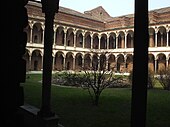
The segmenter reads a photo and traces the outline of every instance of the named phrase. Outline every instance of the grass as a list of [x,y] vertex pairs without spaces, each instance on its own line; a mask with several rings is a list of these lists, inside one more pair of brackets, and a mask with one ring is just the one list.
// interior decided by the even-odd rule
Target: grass
[[[131,97],[131,88],[115,88],[105,89],[101,95],[99,103],[99,106],[93,106],[87,91],[83,90],[80,88],[75,88],[61,87],[52,85],[51,97],[51,106],[53,111],[60,117],[59,122],[66,127],[130,127]],[[170,127],[170,92],[160,89],[153,89],[148,91],[148,95],[147,116],[147,127]],[[29,76],[29,77],[23,85],[24,86],[25,102],[37,107],[41,107],[41,84],[39,81],[42,79],[40,74],[33,74]]]

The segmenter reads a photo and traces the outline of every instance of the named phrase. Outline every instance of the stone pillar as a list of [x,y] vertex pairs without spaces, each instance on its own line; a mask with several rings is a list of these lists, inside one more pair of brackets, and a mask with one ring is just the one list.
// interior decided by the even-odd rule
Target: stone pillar
[[42,44],[44,44],[44,33],[45,27],[46,26],[42,25],[43,34],[42,35]]
[[54,28],[54,38],[53,45],[56,45],[56,38],[57,40],[56,35],[56,30],[58,29]]
[[75,66],[76,62],[75,64],[76,57],[73,57],[73,71],[75,70]]
[[168,47],[169,45],[169,41],[168,43],[169,39],[169,30],[167,30],[167,42],[166,46]]
[[121,42],[121,48],[125,48],[125,35],[121,36],[121,38],[122,39]]
[[109,37],[107,37],[107,49],[109,49]]
[[125,43],[124,47],[126,50],[127,46],[127,33],[125,33]]
[[154,68],[154,72],[157,73],[157,59],[155,59],[155,61],[154,66],[155,64]]
[[166,58],[166,71],[168,68],[168,60],[170,59]]
[[118,47],[118,35],[116,35],[116,50]]
[[76,42],[77,44],[76,35],[76,30],[72,33],[74,33],[74,42],[73,40],[74,44],[74,48],[76,48]]
[[101,35],[98,36],[99,40],[98,45],[98,49],[100,49],[101,45],[100,47],[101,43]]
[[[58,12],[59,6],[59,0],[53,0],[49,1],[45,0],[41,0],[42,6],[42,12],[45,13],[45,28],[44,43],[44,47],[43,64],[43,71],[42,88],[42,102],[40,111],[38,112],[38,116],[40,116],[42,118],[46,118],[55,117],[55,113],[51,111],[51,86],[52,68],[52,50],[54,38],[54,32],[53,28],[54,20],[55,13]],[[50,126],[52,127],[52,125]]]
[[52,70],[55,70],[55,56],[53,56],[52,66]]
[[148,35],[149,35],[148,30],[148,0],[135,0],[135,4],[134,23],[134,48],[133,67],[133,73],[132,90],[131,109],[131,127],[146,127],[146,121],[147,97],[148,69],[148,44],[149,40]]
[[66,43],[67,40],[67,31],[68,30],[64,29],[64,44],[65,48],[66,46],[67,41]]
[[155,31],[155,47],[157,47],[157,33],[159,32]]
[[91,49],[93,49],[93,36],[91,36]]
[[33,29],[33,24],[31,24],[30,27],[30,43],[33,43],[33,37],[32,39]]
[[30,72],[32,70],[31,61],[32,63],[31,58],[32,56],[30,54],[29,59],[29,70]]

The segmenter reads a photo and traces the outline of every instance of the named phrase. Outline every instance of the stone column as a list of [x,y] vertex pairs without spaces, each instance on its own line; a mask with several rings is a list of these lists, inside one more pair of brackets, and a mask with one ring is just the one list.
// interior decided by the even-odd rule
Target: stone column
[[32,39],[33,29],[33,24],[31,24],[30,27],[30,43],[33,43],[33,37]]
[[83,48],[85,48],[85,33],[82,33],[83,37]]
[[155,31],[155,47],[157,47],[157,35],[158,31]]
[[124,47],[126,50],[127,46],[127,33],[125,33],[125,43]]
[[101,41],[101,35],[98,36],[99,40],[98,45],[98,49],[100,49]]
[[44,44],[44,33],[45,27],[46,26],[42,25],[43,34],[42,35],[42,44]]
[[73,57],[73,72],[75,69],[75,59],[77,58]]
[[116,50],[118,47],[118,35],[116,35]]
[[168,47],[169,45],[169,41],[168,43],[169,39],[169,30],[167,30],[167,42],[166,46]]
[[157,73],[157,59],[155,59],[155,61],[154,66],[155,64],[154,69],[155,73]]
[[109,49],[109,37],[107,37],[107,49]]
[[74,33],[74,48],[76,48],[76,42],[77,44],[76,35],[76,30],[72,33]]
[[148,34],[149,36],[148,29],[148,0],[135,0],[135,4],[134,23],[134,48],[133,67],[132,93],[131,106],[131,127],[146,127],[146,121],[147,97],[148,69]]
[[[42,87],[42,102],[40,111],[38,112],[38,116],[42,117],[40,118],[45,118],[54,117],[55,115],[55,113],[51,111],[51,87],[52,69],[52,50],[54,38],[54,32],[53,28],[54,20],[55,13],[58,12],[59,6],[59,0],[51,0],[49,1],[45,0],[41,0],[42,6],[42,12],[45,13],[45,26],[44,43],[44,47],[43,64],[43,70]],[[52,127],[52,125],[50,126]]]
[[91,36],[91,49],[93,49],[93,36]]
[[54,38],[53,45],[56,45],[56,38],[57,40],[56,36],[56,32],[57,28],[54,27]]
[[67,29],[64,29],[64,44],[65,48],[66,46],[67,41],[66,43],[67,40]]
[[32,62],[31,58],[32,56],[30,54],[29,59],[29,71],[33,70],[32,69],[31,62]]

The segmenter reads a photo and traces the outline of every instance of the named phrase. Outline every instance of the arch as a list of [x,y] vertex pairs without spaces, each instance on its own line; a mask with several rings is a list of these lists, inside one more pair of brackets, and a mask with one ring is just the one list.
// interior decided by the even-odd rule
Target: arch
[[129,30],[127,34],[127,42],[126,47],[129,48],[133,48],[134,38],[134,32],[131,30]]
[[99,55],[94,54],[92,57],[92,70],[98,70],[98,66],[99,62],[98,59],[99,61],[98,56]]
[[58,51],[57,53],[56,51],[55,57],[54,66],[54,70],[58,70],[59,71],[64,70],[64,64],[65,66],[64,59],[64,53],[60,51]]
[[42,68],[42,60],[41,51],[39,50],[35,50],[32,52],[31,61],[31,70],[36,71],[40,71]]
[[125,72],[125,65],[124,56],[121,54],[120,53],[117,57],[117,71],[121,73],[124,72]]
[[161,70],[165,70],[166,68],[166,58],[165,54],[161,53],[157,55],[157,72],[159,72]]
[[115,56],[112,54],[111,53],[108,57],[108,71],[112,70],[115,71],[116,71],[116,65]]
[[123,31],[120,31],[118,37],[118,48],[124,48],[125,46],[125,35]]
[[26,62],[26,71],[30,71],[31,68],[30,61],[31,63],[30,58],[30,51],[27,49],[26,48],[25,55],[24,53],[23,58]]
[[148,54],[148,69],[154,72],[155,70],[155,58],[153,54]]
[[69,46],[74,46],[74,35],[73,30],[74,29],[70,28],[67,30],[66,37],[66,45]]
[[114,33],[110,33],[109,40],[109,49],[115,49],[116,47],[116,34]]
[[149,47],[154,47],[155,45],[155,29],[153,28],[149,28]]
[[99,47],[99,39],[98,34],[94,34],[93,37],[93,49],[98,49]]
[[59,26],[56,31],[56,35],[55,44],[58,45],[63,46],[64,44],[64,28],[61,26]]
[[31,28],[29,24],[24,30],[26,32],[27,36],[27,41],[29,44],[31,40],[30,39]]
[[82,54],[81,53],[77,53],[75,57],[75,70],[77,71],[81,71],[83,66],[83,61]]
[[127,54],[126,57],[126,66],[125,64],[126,72],[130,73],[128,72],[131,72],[133,69],[133,55],[131,54]]
[[84,69],[86,70],[90,70],[91,66],[91,55],[89,54],[85,54],[84,59]]
[[100,68],[99,69],[101,70],[105,70],[106,68],[106,55],[105,54],[101,54],[99,58],[100,62]]
[[91,39],[90,32],[86,32],[85,35],[85,48],[91,48]]
[[41,44],[43,39],[43,31],[41,25],[41,23],[36,23],[33,25],[33,29],[32,33],[33,31],[32,35],[33,33],[32,39],[33,43],[36,43]]
[[100,49],[106,49],[107,47],[107,35],[106,34],[102,34],[100,40]]
[[160,47],[166,46],[167,37],[166,28],[164,26],[160,26],[158,29],[157,38],[157,46]]
[[69,52],[66,54],[66,65],[65,69],[68,70],[73,70],[73,59],[74,61],[73,57],[73,53]]
[[82,30],[78,30],[76,34],[76,47],[83,47],[83,39]]

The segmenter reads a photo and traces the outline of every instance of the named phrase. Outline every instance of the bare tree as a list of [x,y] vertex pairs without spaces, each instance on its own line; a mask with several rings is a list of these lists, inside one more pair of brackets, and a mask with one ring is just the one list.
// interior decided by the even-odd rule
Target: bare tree
[[93,54],[97,57],[92,60],[92,67],[84,68],[83,67],[84,74],[85,72],[83,79],[81,81],[81,85],[83,89],[87,89],[92,100],[95,106],[96,104],[96,107],[99,103],[99,98],[103,90],[108,87],[114,83],[116,83],[117,80],[121,78],[120,77],[118,78],[115,77],[112,69],[108,71],[108,69],[106,67],[107,62],[106,58],[106,54],[108,54],[108,52],[102,52],[100,55],[100,58],[98,55],[100,54],[94,53]]
[[166,69],[163,69],[158,72],[159,76],[157,77],[164,90],[170,90],[170,68]]

